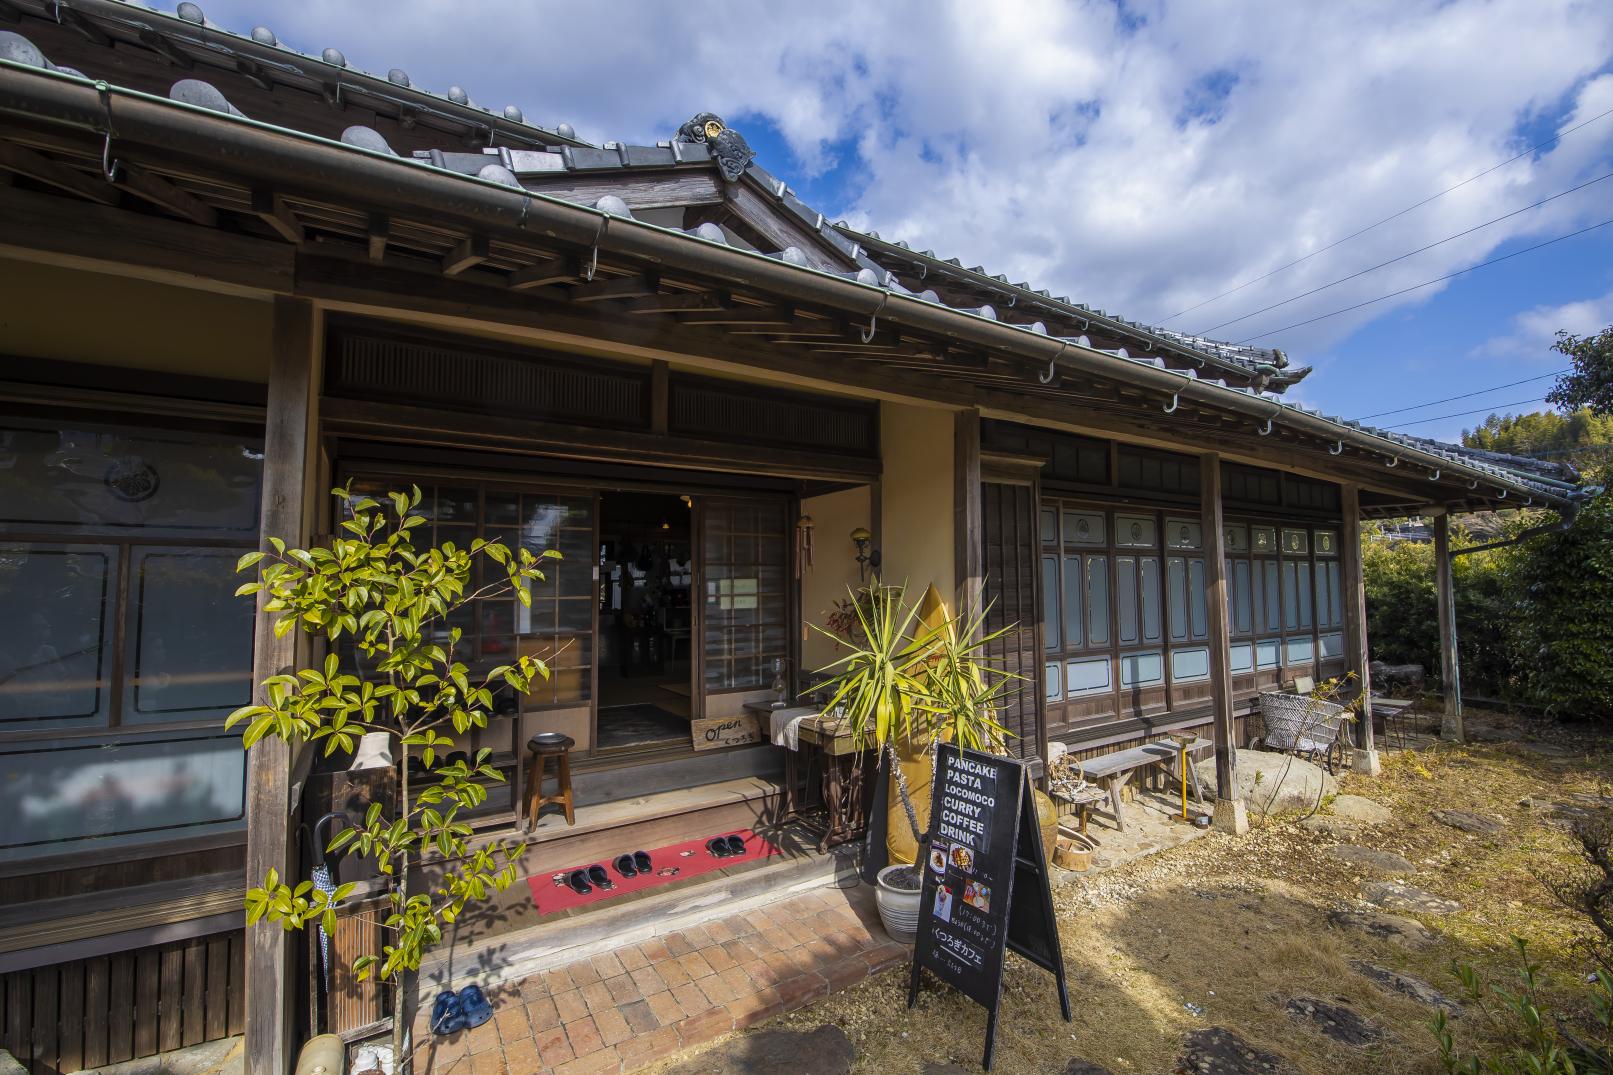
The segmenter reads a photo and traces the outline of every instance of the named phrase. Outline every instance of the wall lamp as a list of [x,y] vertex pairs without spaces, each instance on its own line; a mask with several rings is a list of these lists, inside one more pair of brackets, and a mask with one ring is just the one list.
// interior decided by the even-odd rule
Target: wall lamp
[[870,549],[873,535],[866,527],[859,527],[851,531],[850,538],[857,547],[856,561],[859,566],[859,581],[865,581],[868,568],[878,571],[881,561],[881,555],[878,549]]

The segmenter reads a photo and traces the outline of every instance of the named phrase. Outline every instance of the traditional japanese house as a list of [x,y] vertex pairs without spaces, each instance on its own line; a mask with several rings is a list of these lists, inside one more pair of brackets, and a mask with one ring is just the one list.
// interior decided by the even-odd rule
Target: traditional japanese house
[[[530,607],[489,601],[461,624],[484,663],[524,651],[552,657],[555,674],[478,736],[511,781],[477,821],[489,838],[522,828],[526,737],[546,729],[571,735],[580,823],[534,829],[525,872],[747,825],[773,809],[786,753],[767,739],[704,749],[697,730],[807,681],[834,646],[806,629],[868,571],[989,609],[1004,666],[1022,676],[1006,712],[1013,752],[1035,761],[1057,740],[1090,754],[1195,727],[1229,757],[1258,690],[1366,667],[1357,530],[1366,517],[1473,510],[1574,505],[1572,472],[1386,432],[1283,401],[1307,371],[1283,355],[1159,330],[822,217],[754,159],[742,135],[705,113],[655,145],[587,144],[571,130],[418,88],[401,69],[380,77],[281,45],[269,29],[220,29],[189,2],[172,15],[110,0],[0,0],[0,810],[0,1043],[41,1072],[74,1070],[245,1031],[254,1071],[285,1072],[305,1023],[296,950],[273,930],[242,932],[242,878],[305,871],[320,771],[309,754],[242,745],[221,723],[262,678],[307,655],[305,641],[276,638],[233,591],[236,559],[272,535],[306,543],[332,531],[330,487],[421,488],[433,539],[497,538],[564,553]],[[514,937],[536,917],[528,903],[500,927]]]

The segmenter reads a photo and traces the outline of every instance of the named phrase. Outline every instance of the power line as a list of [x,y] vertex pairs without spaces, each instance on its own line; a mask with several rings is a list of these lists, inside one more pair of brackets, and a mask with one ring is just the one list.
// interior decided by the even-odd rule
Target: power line
[[1576,131],[1613,113],[1612,108],[1588,119],[1561,133],[1429,197],[1312,252],[1210,298],[1167,317],[1160,324],[1177,318],[1302,263],[1394,220],[1514,162],[1560,141]]
[[1460,395],[1364,416],[1360,420],[1364,421],[1369,419],[1391,415],[1452,402],[1551,377],[1560,376],[1570,371],[1566,369],[1544,374]]
[[1613,177],[1613,171],[1528,205],[1395,257],[1246,314],[1229,320],[1195,334],[1202,337],[1223,328],[1251,318],[1313,295],[1452,241],[1465,237],[1491,225],[1532,210],[1560,198]]
[[1494,405],[1490,407],[1464,412],[1460,412],[1412,421],[1384,428],[1388,430],[1394,430],[1416,425],[1480,414],[1494,413],[1500,409],[1530,405],[1545,402],[1545,397],[1501,405]]
[[1302,327],[1336,316],[1353,311],[1473,272],[1596,230],[1613,223],[1613,218],[1578,230],[1436,278],[1295,323],[1258,334],[1237,342],[1244,344],[1283,332]]

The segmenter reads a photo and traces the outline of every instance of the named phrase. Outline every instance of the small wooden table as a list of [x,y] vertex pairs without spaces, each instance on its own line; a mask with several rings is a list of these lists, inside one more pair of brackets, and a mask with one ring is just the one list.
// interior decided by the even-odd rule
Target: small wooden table
[[1166,741],[1149,743],[1081,762],[1085,777],[1103,783],[1108,793],[1111,810],[1120,831],[1125,830],[1122,808],[1122,790],[1135,772],[1157,765],[1185,766],[1197,799],[1202,804],[1205,800],[1197,774],[1186,756],[1192,752],[1213,746],[1210,740],[1196,738],[1184,744]]
[[[851,734],[837,719],[824,716],[813,706],[792,706],[782,712],[789,718],[804,717],[798,727],[798,750],[786,750],[783,801],[780,822],[799,820],[814,828],[820,827],[816,820],[807,820],[807,812],[820,805],[823,810],[822,831],[818,846],[820,852],[858,838],[866,828],[868,812],[867,795],[873,785],[864,779],[864,752],[856,750]],[[776,711],[766,704],[751,703],[745,708],[769,719]],[[814,776],[816,781],[817,802],[812,802]]]

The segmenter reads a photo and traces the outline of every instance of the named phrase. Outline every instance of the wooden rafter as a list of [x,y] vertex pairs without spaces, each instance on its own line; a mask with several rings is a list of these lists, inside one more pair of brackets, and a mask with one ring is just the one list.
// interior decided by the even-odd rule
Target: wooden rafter
[[574,257],[561,255],[544,258],[513,272],[508,279],[508,287],[516,291],[545,287],[574,280],[578,274],[578,264]]
[[442,273],[447,276],[455,276],[484,262],[489,256],[489,244],[486,235],[472,234],[459,242],[442,260]]
[[660,290],[659,274],[654,271],[606,279],[599,279],[574,285],[567,289],[567,296],[571,302],[586,303],[624,299],[637,299],[653,296]]
[[695,311],[677,314],[676,318],[681,323],[691,325],[723,326],[728,325],[769,325],[787,327],[795,321],[792,307],[779,306],[760,306],[727,310],[705,311]]
[[165,179],[139,166],[120,163],[117,170],[117,184],[132,194],[197,224],[208,227],[217,226],[218,212],[194,196]]
[[104,205],[117,205],[118,195],[115,189],[101,178],[93,178],[82,172],[25,147],[12,143],[0,142],[0,169],[4,169]]
[[367,243],[367,253],[370,260],[378,262],[384,259],[391,228],[390,220],[384,215],[376,213],[369,216],[366,235]]
[[300,246],[305,240],[304,228],[290,209],[281,195],[270,190],[256,188],[251,195],[251,208],[253,213],[285,241]]

